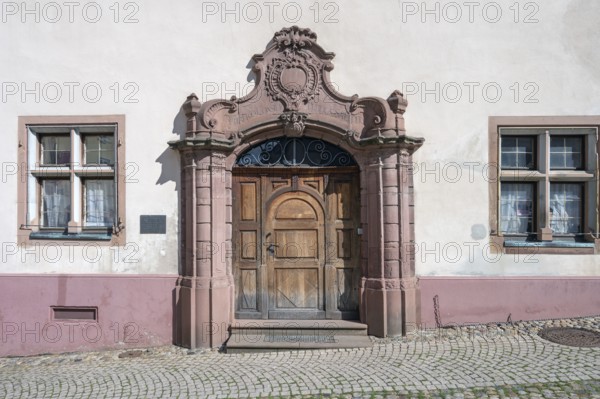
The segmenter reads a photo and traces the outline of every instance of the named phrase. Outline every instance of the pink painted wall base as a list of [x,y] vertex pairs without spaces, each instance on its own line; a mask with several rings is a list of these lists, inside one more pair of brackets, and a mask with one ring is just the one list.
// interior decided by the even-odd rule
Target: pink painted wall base
[[[1,276],[0,282],[0,356],[19,356],[40,354],[113,349],[128,349],[172,344],[173,320],[174,290],[178,275],[66,275],[14,274]],[[79,307],[89,310],[97,309],[97,321],[83,318],[75,313],[78,318],[58,319],[69,315],[69,307]],[[67,311],[59,315],[51,307],[65,307]]]
[[[173,325],[174,292],[178,276],[172,275],[3,275],[0,280],[0,356],[14,356],[114,349],[129,349],[173,344]],[[510,314],[513,321],[598,315],[600,311],[600,278],[594,277],[495,277],[420,277],[419,282],[421,293],[421,327],[436,327],[433,298],[438,295],[441,320],[443,324],[505,322]],[[97,320],[73,319],[57,319],[53,310],[55,306],[97,309]]]
[[512,321],[589,316],[600,314],[600,278],[596,277],[419,277],[421,293],[421,317],[422,327],[436,327],[434,312],[434,296],[438,296],[441,321],[444,325],[451,324],[506,322],[510,314]]

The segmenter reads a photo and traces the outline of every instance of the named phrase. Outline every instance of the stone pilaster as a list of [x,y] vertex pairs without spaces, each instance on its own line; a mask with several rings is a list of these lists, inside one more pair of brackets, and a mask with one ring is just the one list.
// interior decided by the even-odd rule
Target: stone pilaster
[[178,325],[177,344],[191,348],[220,346],[227,339],[227,329],[231,321],[231,303],[233,281],[231,271],[231,172],[226,169],[224,162],[225,155],[217,151],[197,149],[184,151],[182,159],[182,213],[183,223],[182,274],[178,286]]
[[367,233],[363,238],[366,242],[366,272],[363,279],[364,321],[369,325],[369,333],[382,337],[402,334],[407,326],[418,322],[419,295],[414,271],[414,218],[412,210],[413,195],[412,188],[411,155],[405,148],[376,149],[377,156],[371,157],[362,176],[361,186],[366,187],[366,204],[362,205],[366,216],[363,220],[363,227]]
[[196,95],[191,93],[182,107],[187,119],[186,139],[169,144],[180,152],[181,164],[180,209],[181,226],[180,275],[175,293],[176,309],[175,343],[189,348],[212,347],[219,346],[226,340],[231,319],[233,282],[231,266],[231,170],[226,167],[225,159],[230,150],[215,149],[211,140],[197,140],[198,126],[198,116],[201,106]]
[[420,324],[420,292],[415,271],[415,254],[416,250],[415,245],[414,226],[415,222],[414,217],[414,201],[413,164],[411,152],[403,149],[399,154],[398,173],[398,199],[399,201],[398,208],[401,213],[400,219],[403,221],[399,226],[400,237],[400,288],[402,295],[403,321],[403,333],[416,329]]

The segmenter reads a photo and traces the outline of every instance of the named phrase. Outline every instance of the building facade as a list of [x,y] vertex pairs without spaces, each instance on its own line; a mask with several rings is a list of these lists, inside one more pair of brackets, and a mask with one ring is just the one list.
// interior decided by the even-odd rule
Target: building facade
[[26,28],[31,36],[20,45],[0,38],[14,62],[4,61],[0,121],[7,141],[3,149],[2,267],[0,277],[2,356],[175,344],[191,348],[222,346],[234,325],[245,321],[352,320],[365,324],[369,334],[385,338],[439,325],[595,315],[600,312],[598,145],[600,76],[595,72],[593,2],[576,0],[557,5],[487,3],[475,8],[453,3],[382,2],[376,9],[357,2],[267,5],[256,3],[117,4],[113,10],[91,2],[67,15],[62,5],[4,5],[2,29],[21,35]]

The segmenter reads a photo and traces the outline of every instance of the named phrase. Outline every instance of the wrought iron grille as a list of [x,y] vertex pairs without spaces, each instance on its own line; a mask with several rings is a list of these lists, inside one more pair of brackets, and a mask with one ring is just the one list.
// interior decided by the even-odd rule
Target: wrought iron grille
[[338,166],[349,166],[356,165],[356,163],[350,154],[337,146],[322,140],[304,137],[296,138],[278,137],[280,138],[271,139],[257,145],[244,152],[237,160],[237,166],[311,166],[315,167]]

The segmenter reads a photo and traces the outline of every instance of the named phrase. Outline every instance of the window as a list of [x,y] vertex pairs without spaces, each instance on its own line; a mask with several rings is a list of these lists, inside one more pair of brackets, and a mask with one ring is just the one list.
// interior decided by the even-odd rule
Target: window
[[122,239],[124,212],[124,183],[118,166],[124,164],[123,138],[124,134],[124,116],[94,116],[90,117],[20,117],[20,149],[19,153],[21,170],[19,213],[19,236],[25,241],[36,239],[60,239],[104,241],[119,244]]
[[496,178],[490,178],[490,223],[492,240],[508,252],[517,252],[506,249],[513,248],[524,249],[533,248],[539,253],[595,253],[596,238],[599,231],[598,206],[598,136],[600,117],[491,117],[490,122],[490,168],[496,171]]

